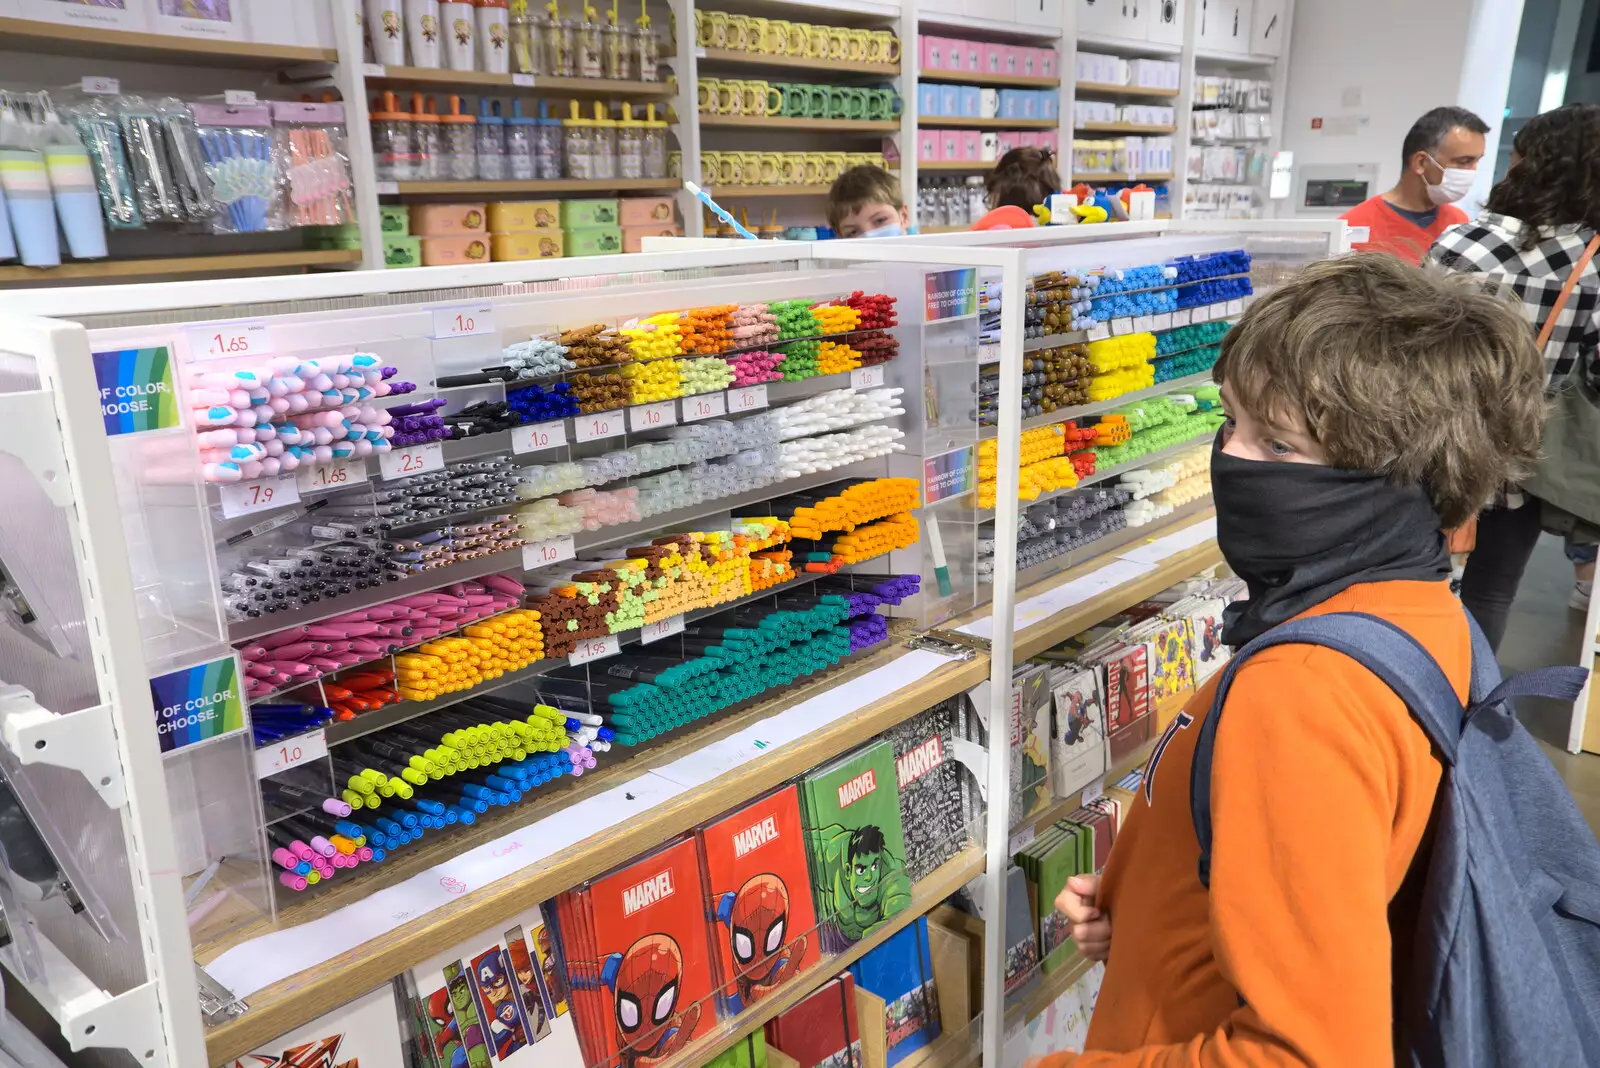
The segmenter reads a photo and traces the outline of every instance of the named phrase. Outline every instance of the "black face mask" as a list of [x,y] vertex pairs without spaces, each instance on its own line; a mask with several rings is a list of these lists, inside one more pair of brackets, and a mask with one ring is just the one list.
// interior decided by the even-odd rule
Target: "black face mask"
[[1420,486],[1397,486],[1381,475],[1310,464],[1246,460],[1223,454],[1221,432],[1213,446],[1211,474],[1220,551],[1233,571],[1249,585],[1249,600],[1231,604],[1225,613],[1224,642],[1237,647],[1347,588],[1360,583],[1390,580],[1445,581],[1451,573],[1450,559],[1439,520],[1425,491]]

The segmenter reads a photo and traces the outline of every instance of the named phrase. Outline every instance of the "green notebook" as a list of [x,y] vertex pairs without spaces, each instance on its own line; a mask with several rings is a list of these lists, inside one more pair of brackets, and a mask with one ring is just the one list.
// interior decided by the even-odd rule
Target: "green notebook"
[[880,740],[836,762],[811,771],[801,782],[808,852],[813,877],[824,952],[840,952],[876,929],[888,918],[909,905],[911,899],[893,745]]

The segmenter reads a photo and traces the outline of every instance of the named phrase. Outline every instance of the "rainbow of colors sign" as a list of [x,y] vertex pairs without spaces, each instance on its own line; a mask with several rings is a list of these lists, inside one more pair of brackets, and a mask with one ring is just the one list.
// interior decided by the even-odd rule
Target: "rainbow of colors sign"
[[218,660],[169,673],[150,680],[161,751],[167,752],[213,739],[244,728],[244,704],[236,658],[229,656]]
[[180,417],[174,385],[172,362],[169,350],[165,345],[153,348],[129,349],[92,353],[105,429],[108,436],[180,426]]

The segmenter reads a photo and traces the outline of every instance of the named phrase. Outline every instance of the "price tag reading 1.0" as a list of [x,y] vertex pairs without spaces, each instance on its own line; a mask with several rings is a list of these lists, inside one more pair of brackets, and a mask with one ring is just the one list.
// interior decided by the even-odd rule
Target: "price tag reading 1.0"
[[1111,334],[1114,336],[1121,336],[1131,334],[1134,330],[1132,318],[1123,317],[1112,320],[1110,324]]
[[328,753],[325,731],[319,729],[255,750],[256,773],[260,780],[305,763],[325,758]]
[[295,479],[291,477],[276,476],[222,486],[218,489],[224,518],[233,518],[299,503],[300,498]]
[[336,460],[326,465],[303,466],[296,470],[296,481],[299,492],[304,494],[333,489],[340,489],[368,482],[368,476],[364,459],[358,458]]
[[603,637],[579,640],[568,659],[570,665],[578,665],[617,654],[620,649],[619,639],[614,635],[607,635]]
[[533,452],[566,445],[565,422],[559,420],[548,422],[519,426],[512,429],[511,434],[512,450],[514,454]]
[[490,333],[495,332],[493,309],[490,304],[438,307],[431,309],[433,320],[433,335],[435,339]]
[[273,352],[270,327],[262,320],[217,323],[189,328],[188,333],[191,354],[195,359],[206,360],[235,357],[255,357]]
[[767,387],[762,384],[728,390],[726,396],[726,406],[728,414],[740,414],[765,408],[767,404]]
[[438,441],[396,449],[379,454],[381,475],[384,480],[392,480],[441,470],[445,467],[442,446]]
[[877,388],[883,386],[886,380],[885,368],[880,364],[857,369],[851,372],[850,381],[851,389],[862,390]]
[[1110,330],[1106,322],[1099,322],[1089,329],[1089,340],[1104,340],[1110,336]]
[[644,625],[641,629],[641,644],[649,644],[683,632],[685,626],[682,614]]
[[682,400],[683,420],[686,423],[724,415],[726,411],[724,396],[720,392],[687,397]]
[[629,429],[634,432],[670,427],[677,424],[676,409],[674,404],[671,400],[635,406],[628,408]]
[[575,558],[575,543],[573,537],[562,537],[546,541],[523,545],[523,566],[525,571]]
[[612,410],[612,411],[574,416],[574,436],[577,441],[582,442],[609,438],[623,434],[625,423],[623,409]]
[[1230,315],[1239,315],[1243,313],[1245,309],[1245,305],[1243,299],[1235,299],[1227,302],[1227,313]]

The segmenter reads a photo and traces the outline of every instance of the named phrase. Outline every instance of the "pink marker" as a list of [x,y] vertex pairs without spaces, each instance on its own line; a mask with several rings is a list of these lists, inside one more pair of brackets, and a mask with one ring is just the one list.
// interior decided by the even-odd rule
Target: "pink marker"
[[307,889],[308,883],[304,877],[289,871],[279,873],[279,882],[294,891],[303,891]]
[[285,848],[277,847],[271,852],[272,859],[282,867],[292,871],[298,866],[299,862],[295,856]]

